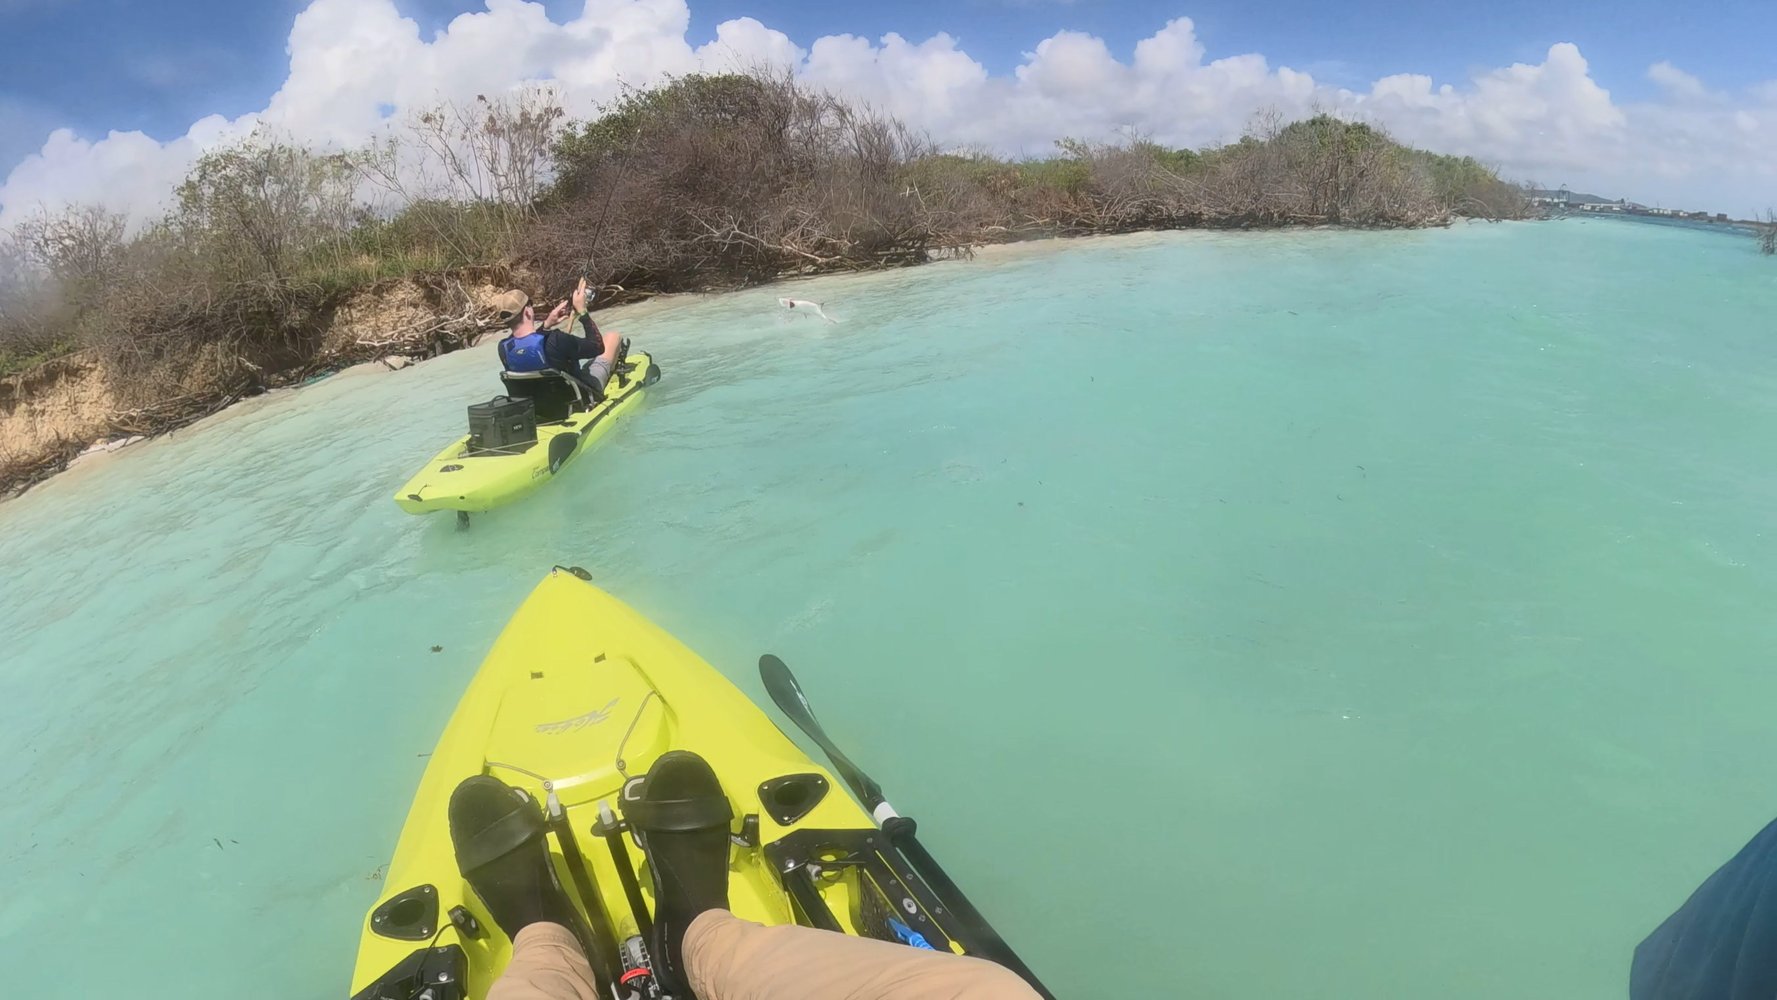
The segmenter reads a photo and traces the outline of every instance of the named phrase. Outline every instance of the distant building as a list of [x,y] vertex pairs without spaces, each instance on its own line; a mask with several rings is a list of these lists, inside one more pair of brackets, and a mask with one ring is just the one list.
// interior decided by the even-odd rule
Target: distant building
[[1559,190],[1530,191],[1530,198],[1535,204],[1589,213],[1606,213],[1680,219],[1704,222],[1726,223],[1731,221],[1725,213],[1713,213],[1673,208],[1651,207],[1624,199],[1609,201],[1589,195],[1571,193],[1564,188]]

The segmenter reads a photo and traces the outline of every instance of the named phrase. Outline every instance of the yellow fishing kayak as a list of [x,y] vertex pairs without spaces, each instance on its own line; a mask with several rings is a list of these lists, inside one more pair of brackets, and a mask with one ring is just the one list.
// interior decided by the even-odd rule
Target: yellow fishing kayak
[[668,750],[692,750],[711,764],[733,809],[728,894],[733,913],[764,924],[800,924],[988,957],[1036,980],[918,843],[913,822],[894,813],[871,780],[830,745],[787,668],[773,656],[760,661],[767,689],[794,722],[829,751],[839,774],[870,808],[840,788],[833,772],[815,763],[733,684],[675,639],[611,596],[584,581],[585,571],[558,567],[534,590],[505,628],[467,689],[431,756],[384,878],[384,892],[365,920],[351,987],[356,1000],[481,999],[509,960],[511,944],[458,872],[446,814],[453,789],[470,776],[487,774],[524,791],[545,808],[551,862],[606,953],[589,956],[603,993],[630,968],[654,905],[652,881],[623,819],[625,790]]
[[444,510],[480,513],[521,499],[552,479],[561,469],[607,433],[622,417],[641,404],[646,388],[659,378],[659,368],[645,351],[626,354],[626,365],[608,386],[605,400],[571,413],[564,407],[560,413],[539,412],[535,427],[535,442],[522,447],[476,451],[468,434],[446,447],[394,493],[394,500],[405,512],[421,514]]

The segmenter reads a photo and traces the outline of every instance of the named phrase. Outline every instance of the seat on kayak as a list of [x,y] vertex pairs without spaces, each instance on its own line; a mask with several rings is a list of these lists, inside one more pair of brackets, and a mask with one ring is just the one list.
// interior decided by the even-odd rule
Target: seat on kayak
[[539,422],[556,422],[568,419],[572,414],[589,408],[596,400],[589,386],[566,373],[555,370],[520,372],[503,371],[500,376],[509,396],[531,399]]

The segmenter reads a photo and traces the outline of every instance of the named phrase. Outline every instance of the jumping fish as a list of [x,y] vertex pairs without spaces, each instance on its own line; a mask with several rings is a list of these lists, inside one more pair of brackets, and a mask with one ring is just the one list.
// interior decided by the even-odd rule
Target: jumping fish
[[837,323],[838,321],[829,316],[824,312],[820,303],[804,300],[789,298],[778,298],[780,305],[788,309],[795,310],[800,309],[813,313],[829,323]]

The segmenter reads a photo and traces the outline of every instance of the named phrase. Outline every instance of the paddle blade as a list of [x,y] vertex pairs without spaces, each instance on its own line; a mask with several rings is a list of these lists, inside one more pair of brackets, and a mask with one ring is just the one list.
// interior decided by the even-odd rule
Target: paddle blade
[[768,692],[781,711],[821,748],[841,777],[868,810],[873,810],[885,800],[880,785],[854,764],[835,746],[813,714],[813,710],[792,672],[779,658],[772,654],[763,654],[760,659],[760,676]]
[[770,653],[761,656],[759,663],[760,676],[768,693],[779,709],[826,750],[826,737],[814,715],[812,709],[793,674],[780,658]]

